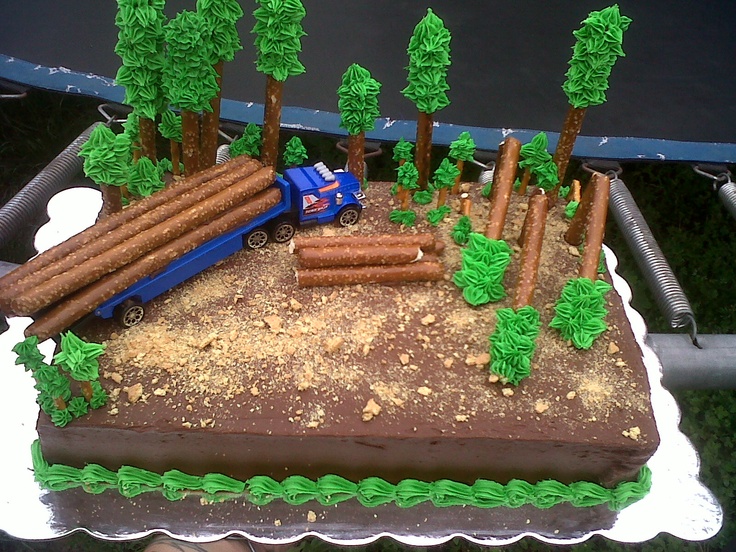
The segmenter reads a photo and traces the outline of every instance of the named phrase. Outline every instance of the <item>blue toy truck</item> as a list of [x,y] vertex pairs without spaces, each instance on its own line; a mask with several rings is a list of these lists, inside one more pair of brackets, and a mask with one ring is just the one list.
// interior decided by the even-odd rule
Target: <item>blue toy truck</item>
[[144,278],[100,305],[95,311],[95,316],[105,319],[114,317],[123,327],[132,327],[141,321],[145,313],[144,304],[243,248],[257,249],[266,245],[270,239],[280,244],[289,241],[293,236],[297,227],[334,222],[342,226],[351,226],[359,221],[365,197],[355,176],[346,171],[331,171],[321,162],[313,166],[289,169],[273,183],[281,189],[281,202],[262,214],[255,217],[242,226],[207,242],[172,262],[163,270]]

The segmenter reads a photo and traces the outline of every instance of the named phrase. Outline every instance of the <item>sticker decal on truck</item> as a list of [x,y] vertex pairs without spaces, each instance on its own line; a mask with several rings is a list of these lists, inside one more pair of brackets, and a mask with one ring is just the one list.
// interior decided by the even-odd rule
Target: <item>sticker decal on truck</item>
[[319,198],[312,194],[305,194],[302,199],[302,209],[304,215],[310,215],[326,211],[329,207],[329,197]]

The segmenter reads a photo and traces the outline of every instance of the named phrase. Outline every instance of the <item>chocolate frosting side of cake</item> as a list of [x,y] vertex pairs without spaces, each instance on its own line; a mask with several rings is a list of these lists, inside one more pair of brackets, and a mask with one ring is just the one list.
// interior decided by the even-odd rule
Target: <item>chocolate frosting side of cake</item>
[[[488,338],[495,324],[495,308],[510,305],[510,298],[491,306],[469,307],[449,278],[459,267],[460,254],[449,235],[459,216],[455,211],[435,230],[448,245],[442,257],[448,276],[443,282],[297,289],[293,277],[294,259],[283,244],[237,254],[148,305],[147,321],[123,332],[107,323],[96,323],[85,332],[89,340],[106,340],[109,352],[101,360],[102,381],[113,399],[107,407],[58,429],[41,413],[38,428],[44,456],[49,462],[78,466],[97,462],[112,470],[126,463],[159,472],[175,468],[198,475],[215,471],[241,478],[263,473],[278,478],[296,474],[314,477],[331,473],[354,479],[378,475],[389,480],[449,478],[470,483],[477,478],[577,481],[590,480],[608,485],[633,477],[659,444],[649,401],[649,387],[640,354],[617,294],[608,293],[609,329],[587,352],[574,349],[546,326],[554,315],[553,306],[566,280],[577,273],[579,254],[561,239],[566,224],[560,205],[550,213],[533,305],[541,312],[543,327],[532,364],[532,375],[510,392],[488,381]],[[391,206],[387,184],[374,183],[358,233],[410,232],[385,221]],[[527,204],[514,197],[503,237],[515,247]],[[471,217],[474,229],[482,230],[488,203],[475,197]],[[519,267],[516,253],[505,279],[509,295]],[[319,228],[305,232],[310,235],[357,232]],[[422,222],[417,231],[434,231]]]

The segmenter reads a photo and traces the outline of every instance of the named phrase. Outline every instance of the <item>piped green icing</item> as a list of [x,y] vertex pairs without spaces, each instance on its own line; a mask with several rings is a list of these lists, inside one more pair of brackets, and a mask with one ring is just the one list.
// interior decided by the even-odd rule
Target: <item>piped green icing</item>
[[390,222],[403,225],[408,227],[414,225],[416,220],[416,212],[409,210],[393,210],[389,215]]
[[342,77],[342,85],[336,90],[339,97],[338,106],[341,118],[340,127],[346,129],[350,135],[357,135],[363,132],[373,130],[375,126],[375,121],[380,115],[378,100],[381,84],[373,78],[368,70],[354,63],[346,71]]
[[409,508],[428,501],[437,507],[468,506],[483,508],[534,506],[538,508],[549,508],[560,503],[568,503],[578,507],[588,507],[607,504],[610,509],[618,511],[643,498],[651,489],[651,471],[646,466],[642,467],[636,481],[621,483],[610,489],[588,482],[577,482],[567,485],[549,479],[535,483],[512,479],[506,485],[480,478],[471,485],[449,480],[426,482],[408,478],[393,484],[377,477],[369,477],[354,483],[337,475],[326,475],[314,481],[301,476],[290,476],[281,483],[268,476],[255,476],[243,482],[220,474],[210,474],[200,477],[173,470],[161,475],[142,469],[125,466],[114,472],[95,464],[89,464],[81,469],[57,464],[49,465],[43,457],[39,441],[34,441],[31,451],[35,478],[43,488],[58,491],[81,487],[87,492],[97,494],[107,489],[117,489],[123,496],[131,498],[145,492],[161,492],[168,500],[179,500],[189,494],[202,493],[213,499],[242,499],[260,507],[278,499],[294,505],[315,501],[326,506],[354,499],[367,508],[393,503],[402,508]]
[[476,145],[469,132],[464,130],[455,141],[451,142],[448,155],[452,158],[457,160],[468,161],[472,160],[476,149]]
[[242,47],[236,26],[237,21],[245,14],[236,0],[196,0],[196,10],[204,19],[206,23],[206,34],[202,37],[207,39],[209,47],[210,61],[213,65],[220,61],[232,61],[236,52],[242,49]]
[[570,201],[565,207],[564,211],[565,215],[566,218],[571,219],[573,218],[579,206],[579,202],[577,201]]
[[207,23],[200,14],[186,10],[181,12],[165,26],[165,34],[167,45],[167,54],[163,74],[164,78],[163,82],[166,93],[171,103],[181,109],[193,112],[212,111],[210,101],[217,96],[219,89],[216,80],[217,75],[211,63],[211,55],[205,43],[208,33]]
[[454,283],[463,290],[463,295],[466,301],[472,305],[476,306],[490,302],[495,302],[503,299],[506,295],[503,285],[504,274],[511,260],[512,249],[502,240],[491,240],[478,233],[470,233],[467,247],[463,250],[461,269],[454,274],[453,279]]
[[77,418],[84,415],[88,412],[89,407],[89,403],[81,396],[77,396],[72,399],[67,406],[67,408],[74,418]]
[[257,36],[255,42],[258,55],[256,66],[257,70],[279,81],[285,81],[288,77],[303,73],[305,69],[298,58],[301,48],[301,37],[305,35],[301,24],[306,12],[300,0],[259,0],[260,7],[253,12],[256,22],[253,31]]
[[571,341],[576,348],[583,349],[589,349],[597,337],[608,329],[604,319],[607,313],[605,294],[613,288],[607,283],[601,280],[592,281],[587,278],[576,278],[567,282],[555,307],[556,315],[550,323],[550,327],[560,330],[563,339]]
[[131,167],[128,185],[128,190],[133,194],[140,197],[147,197],[158,191],[163,190],[165,185],[158,167],[148,157],[143,157]]
[[429,189],[425,190],[416,190],[411,199],[416,203],[420,205],[426,205],[432,202],[434,193],[433,189]]
[[468,242],[470,233],[472,232],[472,226],[471,222],[470,217],[466,216],[462,216],[453,228],[451,235],[456,244],[460,245],[464,245]]
[[420,112],[431,114],[449,105],[449,99],[446,93],[449,89],[446,79],[448,68],[450,64],[450,47],[451,35],[440,18],[429,8],[424,18],[418,23],[410,40],[407,51],[409,56],[408,79],[408,85],[401,93],[415,103]]
[[58,427],[65,427],[73,418],[71,413],[68,408],[61,410],[56,408],[51,411],[51,419],[53,424]]
[[530,142],[521,146],[519,167],[524,169],[528,168],[531,169],[548,161],[552,156],[547,152],[548,145],[548,141],[546,133],[540,132],[532,138]]
[[494,333],[490,336],[491,371],[501,377],[502,381],[517,385],[531,373],[531,363],[536,347],[535,341],[539,333],[541,325],[539,312],[531,306],[526,305],[515,311],[511,307],[497,310],[497,323]]
[[259,156],[262,143],[262,128],[252,123],[248,123],[245,127],[242,136],[231,143],[229,149],[231,158],[243,155],[247,155],[255,158]]
[[599,11],[592,12],[582,23],[582,27],[573,33],[577,40],[573,50],[573,54],[563,87],[571,106],[581,109],[604,103],[606,99],[605,92],[608,87],[608,78],[617,59],[625,55],[622,49],[623,32],[630,26],[631,19],[620,14],[617,4]]
[[16,344],[12,349],[12,350],[17,356],[15,363],[17,365],[23,364],[26,371],[30,370],[34,372],[34,367],[36,367],[43,363],[44,356],[40,351],[38,347],[38,336],[29,336],[23,341]]
[[460,173],[460,172],[456,165],[447,158],[444,158],[434,173],[434,189],[449,188],[453,186],[456,178]]
[[293,136],[286,144],[283,156],[284,165],[288,167],[295,167],[302,164],[308,156],[307,151],[301,140],[298,136]]
[[99,363],[96,359],[104,353],[105,346],[101,344],[85,342],[72,332],[67,332],[62,334],[61,343],[61,351],[54,356],[54,362],[67,372],[77,381],[86,381],[97,380],[99,377]]
[[116,135],[107,127],[99,124],[92,132],[88,141],[80,150],[79,155],[85,158],[83,167],[85,175],[98,184],[117,186],[125,185],[128,181],[130,164],[132,159],[130,137],[125,134]]
[[392,159],[397,162],[404,161],[413,161],[412,153],[413,145],[402,137],[396,144],[393,149],[393,155]]
[[158,126],[159,131],[164,138],[180,143],[182,142],[182,123],[181,116],[170,110],[165,110],[161,115],[161,121]]
[[434,209],[427,212],[427,219],[430,225],[434,226],[438,226],[451,211],[451,207],[444,205],[438,208]]

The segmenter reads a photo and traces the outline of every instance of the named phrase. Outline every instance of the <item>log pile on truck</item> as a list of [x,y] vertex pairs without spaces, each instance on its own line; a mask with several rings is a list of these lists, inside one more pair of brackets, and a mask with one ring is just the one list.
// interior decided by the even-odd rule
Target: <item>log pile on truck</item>
[[0,308],[9,315],[33,316],[36,320],[25,332],[43,339],[53,336],[94,310],[99,305],[144,277],[163,269],[171,262],[211,239],[237,227],[279,203],[282,195],[277,187],[270,187],[275,179],[274,171],[247,157],[239,157],[175,183],[166,190],[139,201],[128,208],[101,221],[67,241],[43,253],[0,279]]

